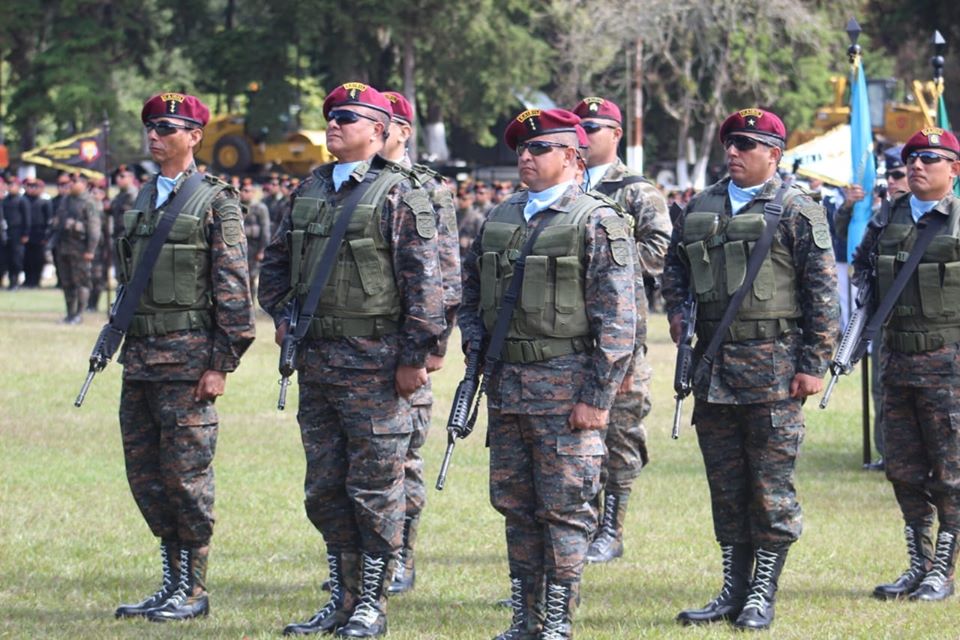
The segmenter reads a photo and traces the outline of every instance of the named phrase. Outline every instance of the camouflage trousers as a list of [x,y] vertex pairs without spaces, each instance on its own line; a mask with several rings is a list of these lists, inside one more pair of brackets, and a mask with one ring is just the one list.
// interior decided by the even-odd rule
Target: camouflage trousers
[[200,547],[208,544],[213,535],[214,473],[212,465],[218,433],[218,417],[213,403],[195,401],[193,395],[196,383],[189,381],[157,382],[123,379],[119,415],[128,482],[136,502],[152,533],[159,538],[169,540],[173,539],[192,547]]
[[248,263],[249,283],[251,294],[251,299],[255,301],[257,300],[257,288],[262,261],[257,259],[252,255],[248,255]]
[[308,518],[322,534],[329,553],[364,551],[375,554],[395,554],[401,549],[405,511],[404,464],[409,447],[411,426],[394,389],[394,378],[391,369],[388,375],[380,371],[358,369],[341,379],[332,376],[321,381],[299,377],[300,408],[298,416],[306,458],[305,507]]
[[511,575],[547,575],[559,581],[580,581],[588,547],[597,526],[597,512],[591,504],[600,489],[600,471],[605,453],[600,431],[575,431],[568,425],[568,415],[534,415],[504,414],[495,409],[489,409],[488,438],[490,449],[490,491],[492,505],[505,517],[507,550]]
[[633,389],[618,393],[610,412],[609,424],[606,431],[605,443],[608,456],[604,465],[601,481],[604,492],[622,495],[629,495],[634,481],[649,461],[646,441],[647,435],[643,420],[652,411],[649,393],[650,367],[646,365],[642,376],[634,380]]
[[960,530],[960,402],[955,385],[932,387],[911,387],[884,385],[884,410],[886,445],[885,457],[886,475],[893,485],[895,495],[906,523],[931,522],[936,511],[939,516],[941,529]]
[[802,532],[802,512],[796,496],[794,481],[795,463],[804,434],[803,418],[800,401],[788,399],[774,402],[737,405],[725,405],[696,401],[693,418],[710,488],[715,534],[718,541],[725,544],[746,543],[758,547],[789,544],[797,540]]
[[404,489],[406,516],[415,517],[422,512],[426,502],[426,485],[424,477],[424,461],[420,454],[420,450],[426,442],[431,420],[433,401],[431,384],[428,379],[428,383],[416,391],[411,397],[409,402],[402,401],[411,425],[412,431],[404,465]]

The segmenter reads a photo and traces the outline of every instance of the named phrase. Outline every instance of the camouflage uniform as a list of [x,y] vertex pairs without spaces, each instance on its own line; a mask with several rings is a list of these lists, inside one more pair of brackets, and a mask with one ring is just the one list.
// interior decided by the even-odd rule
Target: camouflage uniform
[[[946,216],[946,223],[925,252],[917,269],[899,297],[883,332],[884,363],[883,382],[886,471],[904,519],[911,559],[927,570],[934,561],[930,531],[935,515],[940,517],[936,556],[940,560],[942,546],[949,555],[949,564],[942,573],[952,584],[956,542],[960,529],[960,405],[956,391],[960,378],[960,285],[956,276],[960,267],[960,199],[950,193],[923,217]],[[893,202],[888,221],[872,220],[854,257],[856,279],[869,277],[873,261],[877,266],[878,302],[882,299],[918,236],[911,212],[909,193]]]
[[[626,220],[598,200],[578,230],[579,258],[536,255],[547,250],[549,229],[539,238],[531,256],[539,261],[536,270],[528,259],[523,298],[540,296],[547,286],[529,286],[540,275],[557,272],[561,260],[564,272],[575,261],[589,328],[578,351],[552,357],[546,354],[523,361],[524,346],[537,343],[538,335],[529,335],[528,340],[509,338],[504,349],[504,362],[488,384],[490,468],[491,503],[505,518],[510,576],[532,581],[525,593],[532,594],[541,588],[545,576],[549,584],[565,584],[572,599],[567,605],[571,612],[577,597],[586,552],[598,520],[592,502],[600,488],[600,473],[604,455],[603,435],[601,431],[572,429],[567,421],[576,402],[609,410],[633,354],[635,331],[634,251]],[[512,195],[492,211],[464,263],[463,303],[458,316],[465,344],[480,344],[500,304],[481,274],[482,266],[510,256],[511,262],[533,228],[545,222],[543,212],[523,224],[500,255],[493,255],[493,219],[519,219],[527,199],[526,192]],[[573,185],[547,210],[556,212],[549,225],[570,228],[569,215],[581,194]],[[520,318],[539,318],[536,304],[527,310],[522,299],[514,312],[510,336],[517,335]],[[540,311],[543,317],[572,302],[556,300]],[[507,284],[496,284],[502,296]],[[563,323],[561,311],[556,311],[557,321]],[[574,344],[577,339],[556,341]]]
[[248,268],[251,293],[255,299],[257,291],[256,287],[262,260],[261,255],[265,250],[271,238],[271,222],[268,207],[261,202],[254,202],[248,205],[246,214],[244,218],[244,229],[247,240],[247,248]]
[[[631,389],[619,391],[610,413],[610,420],[605,439],[608,455],[604,468],[603,490],[604,496],[601,525],[596,539],[591,545],[588,561],[600,562],[622,555],[622,531],[627,502],[635,479],[649,460],[646,443],[646,432],[643,421],[651,409],[649,387],[652,371],[645,358],[648,308],[643,282],[645,276],[660,276],[670,237],[670,223],[665,200],[654,184],[644,180],[618,187],[610,195],[632,218],[637,246],[636,284],[637,333],[633,359],[628,371],[632,377]],[[616,187],[625,178],[635,175],[618,159],[603,175],[600,184]]]
[[[414,548],[417,537],[420,517],[426,502],[426,485],[424,481],[423,460],[419,452],[426,441],[431,420],[433,401],[432,385],[429,381],[403,402],[406,406],[411,424],[412,432],[405,464],[404,494],[406,498],[405,524],[402,554],[394,576],[393,592],[411,589],[414,581]],[[460,256],[452,191],[449,184],[436,174],[423,172],[418,166],[418,182],[430,194],[436,216],[440,262],[439,266],[443,289],[443,307],[446,326],[431,354],[443,358],[446,354],[448,339],[456,324],[456,314],[462,298]],[[401,164],[409,168],[411,164],[406,156]]]
[[68,195],[61,200],[53,222],[53,233],[56,239],[55,246],[58,272],[66,303],[68,322],[79,322],[89,300],[91,285],[91,262],[84,259],[84,254],[94,254],[101,238],[100,208],[87,193],[80,196]]
[[96,312],[101,294],[108,288],[108,265],[111,261],[110,254],[110,246],[111,238],[109,225],[110,220],[103,208],[103,203],[95,196],[92,200],[97,211],[101,226],[100,240],[94,254],[94,258],[91,264],[91,289],[90,298],[85,310]]
[[472,207],[456,210],[459,241],[460,255],[461,263],[466,260],[466,256],[475,239],[478,237],[485,218],[484,214]]
[[[219,420],[213,402],[194,400],[193,389],[206,370],[233,372],[241,357],[255,337],[246,269],[246,244],[242,234],[240,213],[236,192],[222,184],[222,189],[206,209],[201,225],[208,250],[206,265],[195,265],[198,287],[209,281],[214,304],[202,311],[178,312],[190,316],[189,327],[165,332],[163,314],[145,313],[144,297],[160,298],[155,287],[148,285],[126,337],[119,361],[124,367],[120,415],[128,479],[133,495],[153,534],[162,539],[173,539],[193,548],[207,546],[212,535],[214,490],[212,462]],[[193,166],[182,174],[165,204],[156,208],[156,178],[145,184],[136,201],[149,203],[139,219],[143,221],[158,219],[187,179],[196,170]],[[152,223],[129,218],[126,240],[131,248],[150,239],[149,233],[140,234],[139,229]],[[154,274],[165,265],[158,259]],[[178,221],[190,212],[181,211]],[[131,275],[127,269],[122,281]]]
[[[306,456],[305,507],[309,519],[324,537],[328,555],[339,559],[335,566],[342,567],[342,581],[350,601],[359,595],[359,554],[380,561],[396,558],[401,550],[404,524],[404,466],[413,429],[395,388],[395,375],[398,365],[422,367],[444,329],[443,298],[434,212],[427,195],[405,179],[388,191],[375,209],[370,224],[384,243],[392,269],[381,275],[387,288],[396,287],[400,304],[395,318],[371,319],[371,329],[358,336],[337,335],[340,319],[324,301],[345,293],[346,285],[332,276],[314,318],[317,328],[330,323],[329,329],[312,329],[300,347],[298,378],[300,399],[298,419]],[[291,215],[286,215],[266,252],[261,272],[259,302],[278,325],[285,321],[286,303],[297,293],[306,296],[307,280],[292,291],[291,285],[301,277],[294,270],[287,233],[293,229],[293,219],[315,214],[318,207],[336,207],[356,188],[373,165],[386,173],[383,160],[361,162],[338,192],[334,189],[332,163],[318,168],[299,187],[292,198]],[[306,237],[304,251],[310,251],[311,238]],[[347,256],[346,239],[340,256]]]

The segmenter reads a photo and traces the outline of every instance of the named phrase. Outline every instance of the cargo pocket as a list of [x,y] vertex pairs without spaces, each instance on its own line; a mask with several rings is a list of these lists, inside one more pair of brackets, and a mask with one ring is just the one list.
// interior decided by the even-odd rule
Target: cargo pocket
[[211,402],[187,409],[181,409],[177,411],[177,427],[199,427],[212,426],[218,424],[218,416],[215,407]]
[[574,433],[557,435],[557,451],[558,465],[561,469],[566,496],[569,504],[579,504],[593,500],[600,490],[600,470],[606,450],[600,431],[586,430]]

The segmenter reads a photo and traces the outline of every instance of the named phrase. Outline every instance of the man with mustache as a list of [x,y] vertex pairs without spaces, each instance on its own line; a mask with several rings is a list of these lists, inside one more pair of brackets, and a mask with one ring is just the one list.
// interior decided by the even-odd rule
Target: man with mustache
[[[698,304],[693,417],[710,488],[715,533],[723,555],[723,589],[705,608],[682,611],[677,618],[683,625],[732,620],[738,628],[765,629],[773,622],[775,593],[788,550],[801,534],[801,512],[793,482],[795,462],[804,432],[801,405],[806,397],[818,393],[836,343],[839,311],[834,257],[828,224],[823,208],[794,186],[784,188],[777,171],[787,133],[780,118],[767,110],[745,109],[726,118],[718,134],[725,151],[729,175],[694,198],[676,222],[665,266],[663,292],[674,342],[681,336],[681,306],[690,294]],[[782,213],[774,221],[772,244],[730,327],[717,338],[721,341],[712,363],[701,358],[733,296],[743,283],[753,248],[767,227],[764,206],[777,204],[782,201]]]

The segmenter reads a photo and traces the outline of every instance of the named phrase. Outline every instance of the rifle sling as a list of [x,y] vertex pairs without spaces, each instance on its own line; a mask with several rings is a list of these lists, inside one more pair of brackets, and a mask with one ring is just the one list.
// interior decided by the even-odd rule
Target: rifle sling
[[[161,249],[168,237],[174,223],[180,212],[199,187],[205,177],[202,172],[195,172],[185,180],[177,194],[166,209],[157,225],[130,281],[124,288],[124,295],[117,310],[108,321],[113,330],[125,335],[132,321],[142,295],[150,279]],[[119,347],[119,341],[117,341],[113,348]],[[107,357],[113,357],[111,352]]]
[[906,261],[898,272],[891,286],[866,325],[860,343],[865,345],[876,337],[910,278],[916,270],[922,256],[933,239],[946,223],[947,215],[940,214],[927,220],[927,216],[922,217],[918,223],[918,227],[922,226],[922,230]]
[[501,359],[510,323],[516,304],[520,297],[526,259],[530,253],[535,242],[541,232],[545,229],[556,214],[552,211],[546,213],[540,223],[532,231],[522,247],[520,255],[514,263],[514,269],[509,287],[503,296],[502,305],[496,319],[486,351],[484,371],[485,375],[492,375],[497,364]]
[[354,211],[363,196],[369,189],[379,175],[379,171],[372,168],[367,171],[361,183],[344,199],[340,213],[335,222],[320,260],[313,275],[305,302],[300,310],[300,314],[294,335],[297,342],[303,339],[310,327],[322,293],[332,273],[340,247],[342,243]]
[[711,366],[727,331],[733,322],[763,263],[766,258],[770,248],[783,211],[782,203],[786,193],[790,186],[790,179],[783,181],[773,200],[764,204],[764,217],[765,225],[763,233],[754,246],[749,258],[744,279],[741,285],[733,295],[703,355],[703,360],[707,366]]

